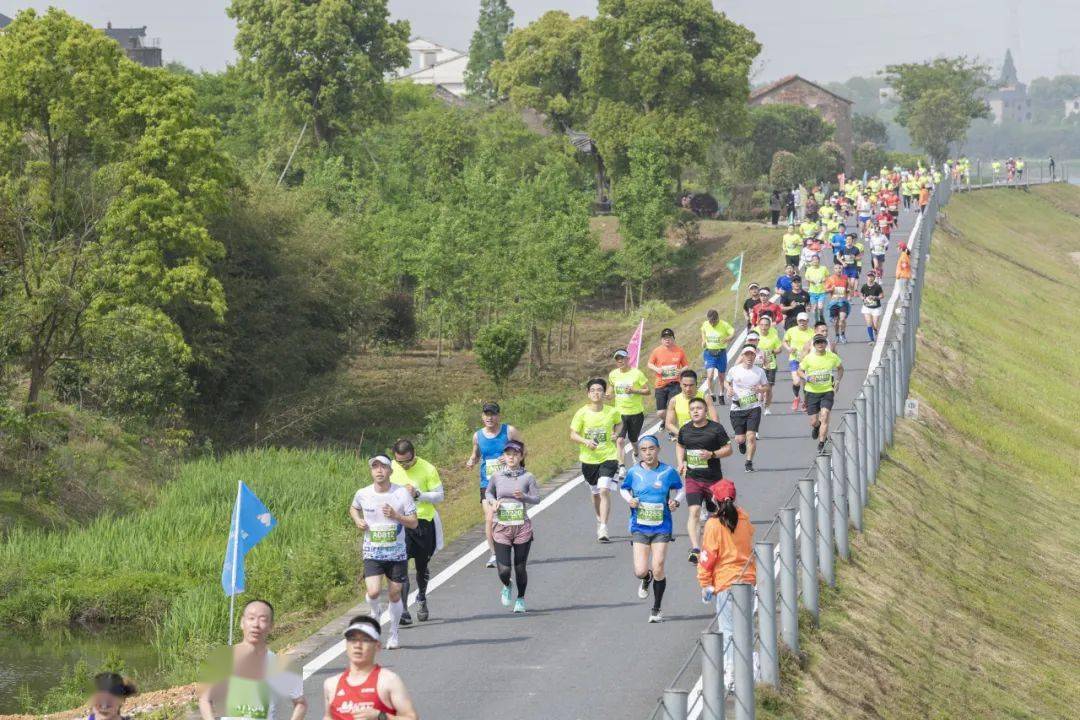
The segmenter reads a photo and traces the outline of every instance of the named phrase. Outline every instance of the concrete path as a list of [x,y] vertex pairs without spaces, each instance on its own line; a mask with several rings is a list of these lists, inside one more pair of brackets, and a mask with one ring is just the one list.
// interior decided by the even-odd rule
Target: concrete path
[[[676,511],[675,526],[679,535],[670,550],[664,624],[646,624],[651,601],[637,599],[627,528],[628,509],[620,497],[613,500],[612,544],[597,544],[588,488],[575,473],[564,476],[565,485],[544,490],[563,494],[533,519],[536,537],[529,564],[528,615],[513,615],[499,603],[500,584],[494,570],[482,566],[487,554],[473,550],[483,535],[475,531],[453,543],[434,561],[433,576],[448,567],[459,569],[428,595],[432,621],[401,629],[402,650],[381,652],[380,661],[403,676],[423,718],[443,720],[548,720],[552,719],[648,718],[663,689],[681,665],[712,616],[700,600],[693,566],[686,561],[685,510]],[[736,481],[740,504],[749,511],[762,539],[776,540],[775,530],[767,538],[761,533],[792,495],[798,481],[814,461],[816,442],[810,438],[807,415],[790,411],[792,396],[784,355],[778,375],[772,414],[764,418],[755,474],[745,474],[738,454],[724,461],[725,475]],[[335,652],[344,618],[307,643],[305,694],[310,702],[309,717],[322,718],[321,686],[325,677],[342,672],[345,657]],[[854,302],[847,334],[850,343],[838,347],[847,374],[836,399],[835,416],[849,410],[870,362],[873,347],[868,343],[858,301]],[[891,296],[898,241],[907,239],[917,214],[904,211],[886,262],[885,299]],[[695,366],[701,363],[695,341],[686,344]],[[673,462],[673,451],[664,440],[663,460]],[[726,408],[720,418],[730,433]],[[464,563],[471,553],[478,558]]]

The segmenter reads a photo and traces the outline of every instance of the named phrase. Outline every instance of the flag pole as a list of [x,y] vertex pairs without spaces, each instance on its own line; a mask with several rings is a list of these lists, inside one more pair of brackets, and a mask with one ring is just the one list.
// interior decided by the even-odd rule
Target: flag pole
[[740,293],[742,289],[741,282],[743,271],[744,257],[744,253],[740,253],[739,260],[739,272],[736,279],[734,293],[734,301],[733,316],[736,321],[736,328],[739,318],[738,314]]
[[239,525],[242,481],[238,480],[237,494],[235,502],[232,529],[232,559],[230,591],[229,628],[228,644],[231,646],[233,642],[234,614],[235,606],[236,584],[239,537]]

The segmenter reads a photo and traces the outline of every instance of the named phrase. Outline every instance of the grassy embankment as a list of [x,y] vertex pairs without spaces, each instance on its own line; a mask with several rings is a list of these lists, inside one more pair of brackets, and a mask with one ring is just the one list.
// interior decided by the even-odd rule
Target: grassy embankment
[[1080,360],[1069,334],[1069,305],[1080,293],[1080,188],[1059,185],[1031,191],[994,190],[954,196],[934,237],[912,392],[920,401],[920,419],[901,422],[866,515],[866,533],[853,541],[851,563],[838,566],[838,589],[824,594],[821,630],[804,634],[807,659],[802,670],[789,663],[782,695],[761,698],[759,718],[1075,718],[1080,701],[1080,504],[1075,490],[1080,459]]
[[[70,532],[16,531],[0,547],[0,623],[26,627],[56,627],[79,621],[135,624],[150,632],[171,664],[162,678],[149,678],[150,685],[189,679],[193,661],[226,635],[227,606],[217,581],[237,479],[246,481],[275,513],[280,525],[248,558],[248,596],[268,596],[279,609],[279,644],[295,640],[358,599],[356,535],[345,514],[348,500],[369,475],[353,449],[303,449],[265,448],[185,463],[148,510],[115,519],[103,518]],[[357,408],[333,420],[339,429],[354,418],[368,422],[365,456],[389,436],[386,431],[419,433],[421,454],[439,464],[449,493],[442,510],[449,538],[480,520],[474,489],[475,475],[463,467],[480,402],[491,390],[465,353],[449,360],[447,370],[435,371],[433,361],[415,353],[408,358],[360,359],[343,373],[354,374]],[[519,391],[502,401],[506,418],[523,428],[530,450],[531,470],[544,479],[575,463],[576,451],[565,438],[568,422],[581,397],[580,382],[588,373],[606,372],[611,349],[625,342],[637,320],[609,311],[595,311],[580,316],[577,349],[567,357],[557,357],[544,379],[518,384]],[[697,355],[697,328],[709,306],[728,316],[734,304],[724,263],[745,250],[746,272],[768,282],[779,273],[778,232],[757,224],[705,221],[698,241],[685,252],[669,298],[677,309],[662,310],[646,320],[646,348],[650,347],[662,326],[674,326],[692,358]],[[598,230],[606,242],[616,241],[610,218],[598,220]],[[401,387],[411,388],[404,405],[394,397]],[[64,705],[59,695],[51,705],[50,710]]]

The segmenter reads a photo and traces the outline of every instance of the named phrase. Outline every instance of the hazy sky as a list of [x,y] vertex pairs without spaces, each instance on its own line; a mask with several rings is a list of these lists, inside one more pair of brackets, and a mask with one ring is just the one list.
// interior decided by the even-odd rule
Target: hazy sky
[[[796,72],[816,81],[843,80],[855,74],[870,74],[888,63],[923,60],[942,54],[969,54],[999,67],[1006,46],[1012,48],[1021,80],[1062,73],[1080,73],[1080,0],[902,0],[895,2],[856,0],[820,0],[814,3],[791,0],[715,0],[714,5],[755,32],[763,46],[754,82],[763,82]],[[160,38],[166,61],[178,60],[191,67],[218,70],[234,59],[232,40],[235,30],[224,10],[227,0],[0,0],[0,12],[13,16],[20,8],[58,6],[99,27],[109,20],[116,26],[148,26],[148,36]],[[392,16],[410,20],[413,33],[466,51],[475,23],[479,0],[389,0]],[[575,15],[594,13],[597,0],[510,0],[520,27],[550,9],[561,9]]]

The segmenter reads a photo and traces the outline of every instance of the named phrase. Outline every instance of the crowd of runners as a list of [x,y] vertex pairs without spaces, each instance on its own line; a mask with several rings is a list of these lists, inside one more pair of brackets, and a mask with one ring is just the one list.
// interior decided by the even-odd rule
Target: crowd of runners
[[[867,343],[876,343],[885,299],[880,280],[902,209],[922,212],[940,175],[936,171],[887,169],[864,180],[840,178],[834,187],[813,187],[800,211],[791,215],[779,244],[787,266],[773,284],[749,283],[742,309],[744,327],[738,329],[710,309],[700,325],[700,375],[671,328],[664,328],[642,371],[630,362],[627,348],[614,351],[610,373],[585,382],[585,401],[570,421],[569,440],[576,444],[598,543],[612,542],[609,524],[613,502],[625,502],[629,509],[629,535],[637,597],[652,600],[646,622],[662,623],[668,549],[676,534],[674,512],[686,505],[687,560],[696,566],[702,601],[716,602],[722,631],[730,637],[731,617],[727,594],[733,582],[754,582],[753,527],[747,513],[736,504],[736,486],[723,472],[722,461],[738,453],[748,474],[762,451],[759,432],[773,409],[778,376],[790,381],[792,412],[804,412],[819,453],[825,451],[834,399],[845,373],[837,347],[847,343],[847,321],[856,303],[866,320]],[[374,662],[380,647],[393,651],[401,646],[399,628],[415,622],[408,609],[409,588],[416,582],[416,622],[431,618],[427,595],[430,559],[443,545],[438,507],[446,497],[438,469],[417,454],[413,442],[403,439],[368,461],[372,482],[356,492],[348,511],[360,535],[368,613],[351,618],[345,631],[347,669],[325,681],[326,720],[379,720],[417,717],[402,679]],[[499,404],[484,403],[466,465],[477,470],[488,552],[485,564],[495,570],[492,593],[509,612],[527,615],[528,561],[534,537],[529,508],[541,501],[537,479],[528,471],[525,432],[504,421]],[[245,647],[262,647],[274,617],[269,603],[254,600],[245,606],[241,621]],[[269,696],[230,679],[225,716],[264,717],[256,711],[269,709]],[[908,248],[900,241],[894,275],[899,284],[912,278]],[[661,461],[662,437],[674,444],[674,465]],[[303,697],[294,697],[294,720],[304,715]],[[213,720],[208,694],[201,708],[205,720]],[[649,394],[656,412],[651,424],[646,404]]]

